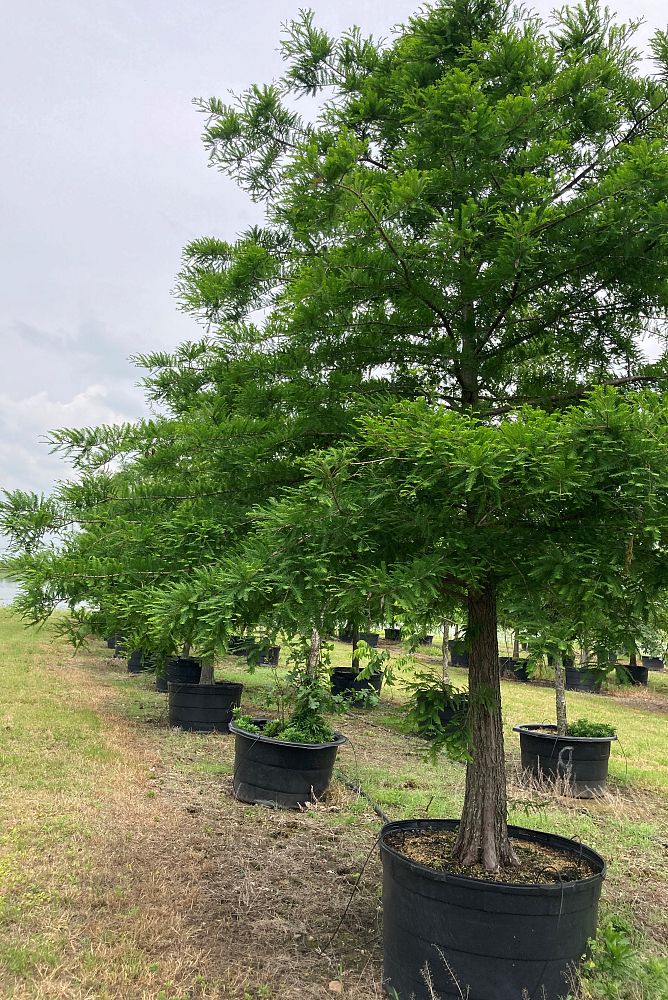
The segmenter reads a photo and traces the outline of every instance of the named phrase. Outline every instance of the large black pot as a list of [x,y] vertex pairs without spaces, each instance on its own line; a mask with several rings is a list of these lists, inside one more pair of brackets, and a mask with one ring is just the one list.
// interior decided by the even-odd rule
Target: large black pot
[[158,692],[167,693],[169,682],[198,685],[200,680],[201,672],[201,661],[196,658],[174,657],[167,660],[162,671],[156,675],[155,687]]
[[522,659],[516,659],[512,657],[505,656],[499,658],[499,663],[501,672],[522,682],[528,682],[530,679],[527,667],[527,661]]
[[207,732],[215,731],[228,732],[233,709],[239,706],[243,687],[241,683],[225,682],[216,682],[211,685],[189,684],[168,682],[169,702],[169,724],[173,727],[179,727],[185,730]]
[[127,665],[128,673],[134,674],[153,669],[154,665],[154,657],[152,653],[139,649],[131,653],[127,661]]
[[580,669],[570,666],[565,666],[565,686],[567,690],[591,693],[598,693],[602,685],[602,677],[596,672],[585,669]]
[[455,717],[467,714],[469,710],[469,698],[468,693],[461,693],[452,697],[452,700],[443,708],[438,710],[439,719],[442,727],[445,727],[451,723]]
[[653,671],[662,670],[664,667],[664,662],[662,658],[642,655],[642,665],[648,669]]
[[106,638],[106,644],[109,649],[115,649],[117,642],[122,642],[123,636],[114,634]]
[[382,673],[373,673],[370,678],[358,678],[358,674],[354,669],[343,667],[336,667],[332,670],[331,679],[331,688],[333,695],[344,694],[352,691],[357,692],[367,691],[370,687],[380,696],[382,684]]
[[[470,1000],[557,1000],[568,994],[568,971],[584,955],[588,939],[595,936],[601,884],[605,874],[605,862],[597,853],[563,837],[509,826],[509,832],[514,838],[555,847],[585,858],[595,868],[595,875],[579,881],[556,884],[507,884],[451,875],[411,861],[387,845],[388,834],[417,829],[456,829],[457,820],[410,820],[387,824],[382,831],[384,956],[383,985],[388,993],[399,1000],[425,1000],[435,994],[441,999],[466,997]],[[430,970],[434,993],[429,992],[422,973],[426,965]]]
[[526,724],[513,727],[520,736],[521,762],[523,770],[529,770],[535,777],[563,781],[569,793],[576,797],[591,798],[602,794],[606,787],[611,743],[616,737],[558,737],[556,725]]
[[[235,736],[235,754],[233,784],[234,795],[241,801],[290,809],[295,809],[323,796],[330,784],[338,747],[347,740],[343,735],[336,733],[334,742],[322,744],[299,744],[266,737],[260,734],[247,733],[232,722],[229,729]],[[266,720],[252,720],[259,726],[266,724]]]
[[385,640],[389,642],[397,642],[401,641],[401,628],[385,628],[384,633]]
[[469,657],[468,650],[465,648],[462,640],[453,640],[449,640],[450,660],[452,666],[463,667],[468,668],[469,664]]
[[275,645],[261,648],[258,657],[258,666],[264,666],[277,667],[279,663],[280,651],[281,647]]
[[426,634],[419,637],[418,641],[420,645],[432,645],[433,641],[433,635],[429,634]]
[[649,668],[646,666],[641,666],[629,664],[619,665],[626,675],[628,682],[634,686],[648,686],[648,674]]
[[372,633],[360,632],[357,640],[366,642],[369,647],[376,648],[378,644],[379,637],[379,633]]
[[243,655],[247,655],[253,644],[252,638],[245,636],[231,635],[228,640],[227,647],[230,654],[239,656]]

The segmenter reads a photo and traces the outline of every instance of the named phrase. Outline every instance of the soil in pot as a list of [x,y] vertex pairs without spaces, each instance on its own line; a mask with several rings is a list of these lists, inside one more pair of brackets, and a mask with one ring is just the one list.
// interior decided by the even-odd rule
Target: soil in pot
[[[232,722],[229,729],[235,736],[235,754],[233,784],[234,795],[241,801],[289,809],[297,809],[323,796],[329,787],[339,746],[347,740],[342,734],[336,733],[334,741],[318,745],[293,743],[246,732]],[[268,720],[254,720],[254,724],[262,728]]]
[[127,665],[128,673],[134,674],[154,669],[154,659],[153,654],[142,649],[138,649],[131,654],[127,661]]
[[603,794],[607,781],[611,743],[616,737],[559,737],[556,726],[543,724],[527,724],[514,727],[514,731],[519,733],[522,769],[528,771],[537,779],[559,781],[567,793],[579,798],[591,798]]
[[385,640],[389,642],[397,642],[401,641],[401,628],[385,628],[384,633]]
[[599,693],[602,685],[602,678],[597,672],[585,669],[579,669],[572,666],[565,666],[565,686],[567,690],[591,693]]
[[[568,994],[568,970],[579,962],[596,930],[598,903],[606,865],[600,855],[568,839],[509,826],[512,843],[522,862],[521,868],[496,874],[453,865],[450,858],[458,824],[455,820],[411,820],[387,824],[382,831],[384,955],[383,984],[389,994],[403,1000],[426,1000],[435,994],[443,1000],[465,996],[470,1000],[560,1000]],[[426,965],[430,970],[434,993],[430,993],[422,975]]]
[[333,695],[344,694],[348,692],[358,692],[365,691],[371,688],[380,696],[382,684],[382,673],[375,673],[369,678],[362,679],[358,678],[358,674],[354,669],[343,667],[336,667],[332,670],[331,679],[331,688]]
[[199,684],[201,672],[201,664],[199,659],[187,657],[173,657],[167,660],[162,671],[156,675],[155,687],[158,692],[167,693],[169,682],[188,684]]
[[191,731],[209,732],[213,731],[228,732],[233,709],[239,706],[243,687],[241,683],[225,682],[216,682],[211,685],[191,684],[168,682],[168,695],[169,725]]

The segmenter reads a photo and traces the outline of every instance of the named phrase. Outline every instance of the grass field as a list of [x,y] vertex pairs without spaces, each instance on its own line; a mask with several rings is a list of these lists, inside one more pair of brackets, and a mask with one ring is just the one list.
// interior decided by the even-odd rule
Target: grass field
[[[123,664],[97,642],[76,657],[47,632],[25,632],[10,611],[1,610],[0,631],[5,681],[0,689],[0,979],[5,998],[72,998],[76,1000],[317,1000],[342,994],[353,1000],[380,998],[380,870],[375,843],[381,822],[373,806],[392,817],[457,815],[462,800],[464,768],[446,757],[433,766],[425,760],[423,742],[401,731],[403,687],[388,688],[375,711],[351,711],[336,723],[351,739],[340,755],[338,777],[326,802],[302,813],[277,812],[235,802],[231,795],[232,741],[223,735],[199,736],[166,728],[166,697],[151,690],[151,676],[128,677]],[[582,995],[597,1000],[666,1000],[668,992],[668,836],[668,680],[652,673],[648,692],[617,690],[602,696],[571,694],[570,716],[612,722],[621,736],[611,762],[610,795],[595,803],[559,798],[526,786],[520,778],[514,723],[553,719],[553,692],[549,687],[503,682],[511,821],[576,837],[601,851],[610,862],[601,911],[602,932]],[[237,658],[226,658],[218,675],[245,681],[245,706],[258,708],[271,680],[271,670],[248,675]],[[334,663],[348,662],[351,647],[335,644]],[[466,672],[453,670],[456,681],[465,684]],[[350,789],[359,783],[366,795]]]

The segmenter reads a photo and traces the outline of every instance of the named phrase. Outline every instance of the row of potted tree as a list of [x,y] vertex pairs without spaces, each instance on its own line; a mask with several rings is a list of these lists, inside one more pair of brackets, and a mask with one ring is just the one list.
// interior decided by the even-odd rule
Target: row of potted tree
[[631,45],[631,32],[592,2],[556,13],[550,26],[500,0],[436,0],[383,43],[354,32],[332,39],[305,13],[285,30],[283,78],[268,87],[252,87],[234,103],[200,101],[210,161],[264,206],[266,220],[230,242],[207,236],[187,246],[177,290],[181,306],[206,325],[200,341],[138,359],[156,416],[133,425],[62,430],[50,442],[74,464],[74,477],[45,497],[8,493],[0,514],[13,546],[12,573],[23,585],[18,605],[30,621],[43,621],[64,600],[70,613],[58,626],[76,645],[89,634],[123,633],[129,649],[148,649],[162,661],[191,647],[202,656],[204,686],[211,686],[213,658],[237,635],[301,637],[293,712],[266,725],[240,718],[233,723],[241,757],[300,732],[335,748],[329,728],[313,729],[324,665],[320,636],[334,634],[342,622],[401,621],[418,637],[428,622],[466,620],[469,669],[465,798],[460,820],[412,820],[383,829],[385,986],[402,1000],[426,998],[425,965],[438,995],[501,1000],[564,996],[568,971],[594,933],[604,859],[566,839],[508,827],[498,644],[499,625],[520,621],[560,670],[575,636],[586,634],[598,648],[616,649],[660,623],[668,581],[668,402],[662,391],[666,361],[646,358],[643,338],[666,320],[668,276],[668,111],[666,39],[657,33],[652,49],[659,73],[647,75]]

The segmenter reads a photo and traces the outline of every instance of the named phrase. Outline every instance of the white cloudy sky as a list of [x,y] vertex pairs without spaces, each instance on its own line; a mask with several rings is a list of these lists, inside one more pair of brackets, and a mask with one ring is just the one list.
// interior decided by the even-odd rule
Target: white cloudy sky
[[[312,6],[322,24],[337,32],[357,23],[367,32],[384,35],[418,6],[417,0],[139,0],[24,0],[6,6],[0,40],[0,87],[4,98],[0,111],[0,332],[3,348],[0,370],[0,487],[42,490],[65,471],[39,440],[49,429],[133,418],[143,411],[142,395],[135,389],[136,374],[126,359],[134,352],[169,346],[198,334],[192,321],[178,313],[171,293],[182,246],[193,237],[208,234],[230,237],[247,226],[258,210],[221,175],[208,169],[200,137],[202,121],[189,102],[196,96],[224,95],[278,74],[281,64],[277,49],[281,23],[297,14],[299,7]],[[641,38],[668,21],[664,0],[618,0],[616,7],[622,15],[646,18]],[[554,4],[547,0],[534,0],[533,7],[546,14]]]

